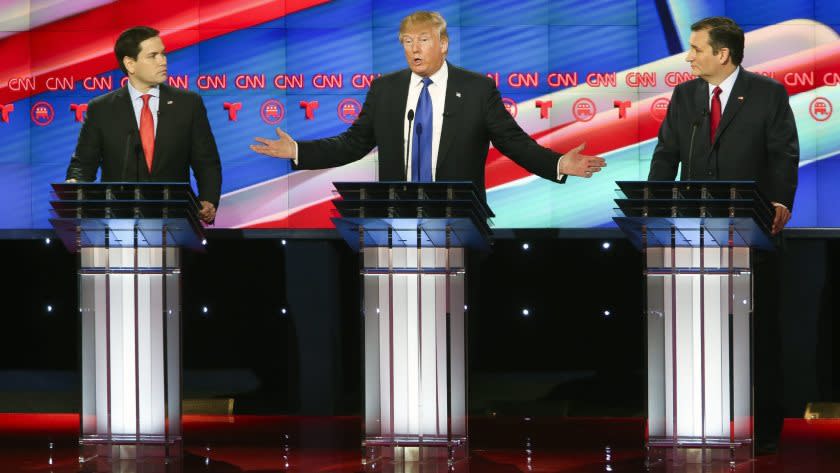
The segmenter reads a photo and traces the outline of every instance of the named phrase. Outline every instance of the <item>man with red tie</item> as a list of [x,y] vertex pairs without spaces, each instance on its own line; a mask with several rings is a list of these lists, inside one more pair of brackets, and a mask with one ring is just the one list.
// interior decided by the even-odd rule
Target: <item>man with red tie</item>
[[[692,24],[687,58],[696,79],[678,85],[674,90],[665,119],[661,126],[649,173],[648,180],[665,181],[675,180],[679,166],[681,180],[753,180],[775,206],[772,233],[777,236],[790,219],[797,182],[799,155],[798,137],[794,117],[785,88],[775,80],[744,70],[740,65],[744,55],[744,32],[732,19],[712,16]],[[755,298],[753,308],[755,408],[754,426],[758,453],[775,452],[782,425],[783,410],[781,400],[781,343],[778,301],[780,289],[779,252],[756,251],[753,260]]]
[[92,100],[88,106],[86,119],[81,129],[76,148],[67,171],[66,178],[69,182],[95,180],[98,167],[102,169],[101,182],[135,181],[188,182],[191,167],[198,185],[198,197],[201,203],[200,218],[207,223],[213,222],[221,193],[221,162],[202,99],[195,93],[170,87],[165,84],[168,75],[165,48],[157,30],[141,26],[126,30],[117,39],[114,50],[120,68],[129,77],[126,86]]
[[674,90],[665,120],[661,126],[649,173],[649,180],[672,180],[676,178],[678,165],[682,164],[680,178],[684,180],[753,180],[776,207],[772,232],[776,235],[790,219],[797,182],[799,148],[796,126],[786,91],[779,82],[745,70],[740,66],[744,52],[744,33],[733,20],[723,17],[712,17],[693,23],[686,60],[697,79],[678,85]]

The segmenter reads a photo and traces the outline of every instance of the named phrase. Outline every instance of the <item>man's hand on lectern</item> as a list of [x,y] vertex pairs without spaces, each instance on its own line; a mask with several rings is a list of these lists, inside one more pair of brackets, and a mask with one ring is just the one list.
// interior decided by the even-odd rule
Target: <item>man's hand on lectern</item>
[[778,234],[784,227],[787,224],[791,217],[791,213],[783,204],[774,203],[775,209],[775,216],[773,221],[771,233],[774,235]]
[[210,202],[206,201],[200,201],[202,207],[199,211],[199,216],[201,220],[205,223],[210,224],[215,220],[216,213],[216,209],[214,205]]
[[258,137],[254,138],[255,141],[262,144],[251,144],[249,148],[258,153],[271,157],[287,159],[296,159],[296,146],[295,142],[290,135],[278,128],[275,130],[279,139],[274,140]]

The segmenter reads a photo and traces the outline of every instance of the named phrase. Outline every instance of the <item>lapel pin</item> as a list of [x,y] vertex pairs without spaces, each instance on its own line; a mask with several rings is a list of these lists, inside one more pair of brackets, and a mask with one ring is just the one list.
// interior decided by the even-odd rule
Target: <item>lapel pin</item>
[[739,96],[736,98],[740,101],[743,101],[744,99],[744,97],[743,96]]
[[167,100],[167,105],[170,105],[174,103],[172,102],[174,101],[170,100],[168,102]]
[[456,92],[455,96],[459,98],[461,97],[461,93],[460,92]]

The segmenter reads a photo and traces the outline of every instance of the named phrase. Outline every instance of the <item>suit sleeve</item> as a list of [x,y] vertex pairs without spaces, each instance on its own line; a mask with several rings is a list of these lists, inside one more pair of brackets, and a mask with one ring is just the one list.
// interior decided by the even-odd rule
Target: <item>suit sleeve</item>
[[372,83],[359,116],[345,132],[333,137],[316,140],[298,142],[298,164],[294,169],[322,169],[344,165],[363,158],[377,145],[374,130],[374,120],[380,86],[379,81],[375,79]]
[[194,106],[191,133],[191,147],[190,164],[197,182],[199,200],[211,202],[218,208],[221,192],[222,177],[221,172],[221,164],[217,146],[209,122],[206,109],[200,96],[196,96],[196,101]]
[[566,176],[559,180],[557,178],[557,171],[558,161],[562,155],[540,145],[519,126],[504,106],[500,93],[491,79],[486,78],[487,96],[485,107],[484,118],[490,139],[495,147],[512,160],[530,172],[543,178],[561,183],[565,182]]
[[773,182],[771,188],[775,194],[768,196],[771,200],[785,205],[789,210],[793,211],[793,202],[797,186],[799,161],[800,155],[798,137],[794,115],[790,106],[787,91],[779,84],[775,94],[774,106],[766,124],[767,147],[768,165],[770,169],[770,178]]
[[648,180],[653,181],[674,181],[677,177],[677,173],[680,160],[680,147],[678,105],[680,98],[680,87],[676,87],[670,101],[665,119],[661,125],[659,131],[657,144],[654,150],[649,172]]
[[89,182],[95,180],[98,169],[102,163],[103,149],[102,131],[100,127],[100,115],[101,111],[100,102],[92,100],[86,113],[86,118],[82,125],[75,150],[71,157],[66,173],[66,179],[74,179],[81,182]]

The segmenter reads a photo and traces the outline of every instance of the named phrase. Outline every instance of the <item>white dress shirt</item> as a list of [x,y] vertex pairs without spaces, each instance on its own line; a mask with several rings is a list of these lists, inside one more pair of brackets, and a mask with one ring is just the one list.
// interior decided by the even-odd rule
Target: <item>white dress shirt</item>
[[[448,74],[448,66],[444,60],[442,67],[429,78],[433,81],[428,87],[433,109],[432,118],[433,122],[432,149],[432,179],[435,180],[436,170],[445,103]],[[406,152],[408,144],[407,140],[409,131],[409,124],[407,118],[408,110],[415,110],[423,87],[423,77],[412,72],[409,83],[408,96],[404,116],[404,128],[403,132],[404,152]],[[412,159],[411,154],[409,151],[406,181],[411,181]],[[413,148],[415,136],[411,136]]]
[[[132,86],[130,80],[127,85],[137,124],[139,130],[140,124],[140,120],[143,104],[142,93]],[[147,94],[151,95],[149,102],[149,107],[152,115],[155,133],[156,137],[156,130],[158,122],[158,114],[160,97],[160,90],[158,86],[148,89]]]
[[709,91],[709,110],[711,110],[711,102],[713,98],[713,92],[716,87],[721,87],[721,92],[719,97],[721,102],[721,115],[725,112],[728,101],[740,70],[740,65],[723,81],[718,86],[708,83]]

